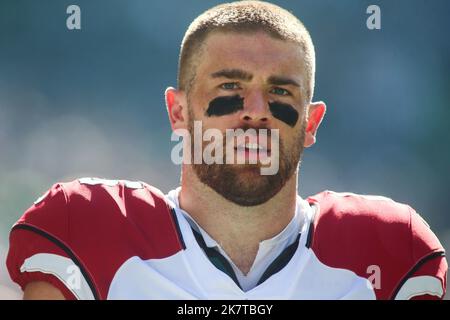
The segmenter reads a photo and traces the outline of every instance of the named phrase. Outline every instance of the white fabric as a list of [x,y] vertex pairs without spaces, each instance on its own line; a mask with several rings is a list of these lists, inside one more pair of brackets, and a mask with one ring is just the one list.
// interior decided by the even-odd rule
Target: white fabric
[[430,295],[440,297],[442,297],[443,293],[443,288],[441,282],[438,278],[431,276],[417,276],[409,279],[405,282],[397,294],[394,300],[408,300],[416,296],[425,295]]
[[243,274],[217,242],[202,228],[196,222],[188,213],[180,208],[178,198],[181,189],[180,187],[169,192],[167,197],[175,208],[176,210],[180,211],[194,229],[201,234],[207,246],[218,250],[228,261],[232,267],[235,274],[243,290],[247,291],[255,287],[266,269],[283,250],[295,241],[304,223],[305,219],[306,211],[311,209],[308,203],[298,195],[296,211],[294,216],[288,225],[277,235],[272,238],[260,242],[258,252],[251,268],[247,274]]
[[[243,290],[237,286],[233,280],[213,265],[206,256],[195,239],[191,226],[180,211],[176,209],[176,215],[186,248],[166,258],[143,260],[136,256],[129,259],[118,269],[111,284],[108,294],[108,299],[222,299],[244,300],[288,299],[375,299],[375,294],[370,282],[365,278],[357,275],[349,270],[330,267],[320,262],[312,250],[305,247],[307,236],[300,236],[299,248],[284,268],[261,284],[247,291]],[[309,230],[311,216],[308,212],[301,231],[301,235],[306,235]]]
[[78,268],[71,259],[54,254],[44,253],[36,254],[26,259],[20,269],[21,272],[41,272],[46,274],[50,274],[58,278],[78,299],[89,300],[93,300],[94,296],[86,280]]

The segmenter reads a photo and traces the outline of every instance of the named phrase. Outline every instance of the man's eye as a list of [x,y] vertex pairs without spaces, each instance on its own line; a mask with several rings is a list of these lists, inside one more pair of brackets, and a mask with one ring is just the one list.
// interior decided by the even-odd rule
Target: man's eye
[[285,89],[276,87],[274,88],[269,92],[277,95],[288,96],[286,95],[291,95],[289,91]]
[[227,90],[232,90],[239,89],[239,88],[238,84],[234,82],[229,82],[231,83],[224,83],[220,85],[220,88]]

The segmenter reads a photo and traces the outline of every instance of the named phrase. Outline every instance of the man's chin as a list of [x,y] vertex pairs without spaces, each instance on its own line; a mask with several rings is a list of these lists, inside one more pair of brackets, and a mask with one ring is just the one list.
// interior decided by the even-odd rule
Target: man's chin
[[233,186],[227,190],[222,190],[221,195],[226,199],[232,202],[237,205],[246,207],[255,206],[261,205],[267,202],[271,199],[278,193],[281,188],[274,188],[270,186],[266,185],[260,184],[256,181],[252,180],[249,180]]
[[255,206],[263,204],[268,201],[280,191],[283,186],[285,181],[278,176],[269,176],[261,175],[261,166],[257,164],[239,164],[226,166],[201,168],[197,167],[196,173],[202,183],[210,187],[224,198],[237,205],[242,206]]
[[233,164],[235,165],[231,165],[226,169],[229,171],[234,171],[234,176],[236,177],[240,177],[246,175],[250,175],[255,176],[256,179],[259,176],[263,177],[261,174],[261,170],[262,166],[259,164]]

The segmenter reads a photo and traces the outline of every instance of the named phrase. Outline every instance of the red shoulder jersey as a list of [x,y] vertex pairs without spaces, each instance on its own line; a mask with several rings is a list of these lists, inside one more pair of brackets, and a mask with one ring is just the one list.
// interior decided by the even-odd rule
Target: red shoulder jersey
[[445,251],[441,244],[428,225],[410,206],[398,203],[385,197],[360,195],[349,193],[339,193],[326,191],[307,199],[309,202],[317,207],[318,214],[314,221],[311,243],[311,247],[320,261],[331,267],[351,270],[359,276],[369,278],[374,288],[377,299],[410,299],[415,297],[428,298],[442,298],[445,293],[446,283],[446,276],[448,267],[445,258]]
[[72,182],[55,184],[44,197],[27,210],[12,229],[7,264],[11,278],[23,288],[32,281],[47,281],[61,290],[67,299],[79,299],[387,299],[442,298],[445,293],[447,268],[443,247],[428,226],[412,208],[386,198],[336,193],[327,191],[307,199],[311,207],[297,241],[272,264],[260,284],[248,291],[243,291],[230,276],[217,268],[206,256],[188,223],[178,209],[158,190],[142,182],[137,182],[84,178]]

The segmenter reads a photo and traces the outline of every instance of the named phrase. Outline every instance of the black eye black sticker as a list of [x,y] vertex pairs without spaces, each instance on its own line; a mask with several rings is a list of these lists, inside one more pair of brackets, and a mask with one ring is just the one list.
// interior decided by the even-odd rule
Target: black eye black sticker
[[244,99],[238,95],[232,96],[224,96],[218,97],[210,101],[208,109],[206,111],[206,115],[211,117],[212,116],[221,116],[231,114],[241,110],[243,110],[244,104]]
[[[209,105],[206,111],[206,115],[210,117],[215,116],[220,116],[232,114],[244,109],[244,99],[238,95],[233,96],[223,96],[217,97],[210,101]],[[294,127],[298,121],[299,113],[292,105],[284,103],[273,101],[275,102],[269,102],[269,108],[273,116],[281,121],[282,121],[292,127]]]
[[295,126],[298,120],[299,114],[298,112],[292,105],[284,103],[278,102],[269,102],[269,107],[271,112],[274,117],[284,122],[290,126],[293,127]]

